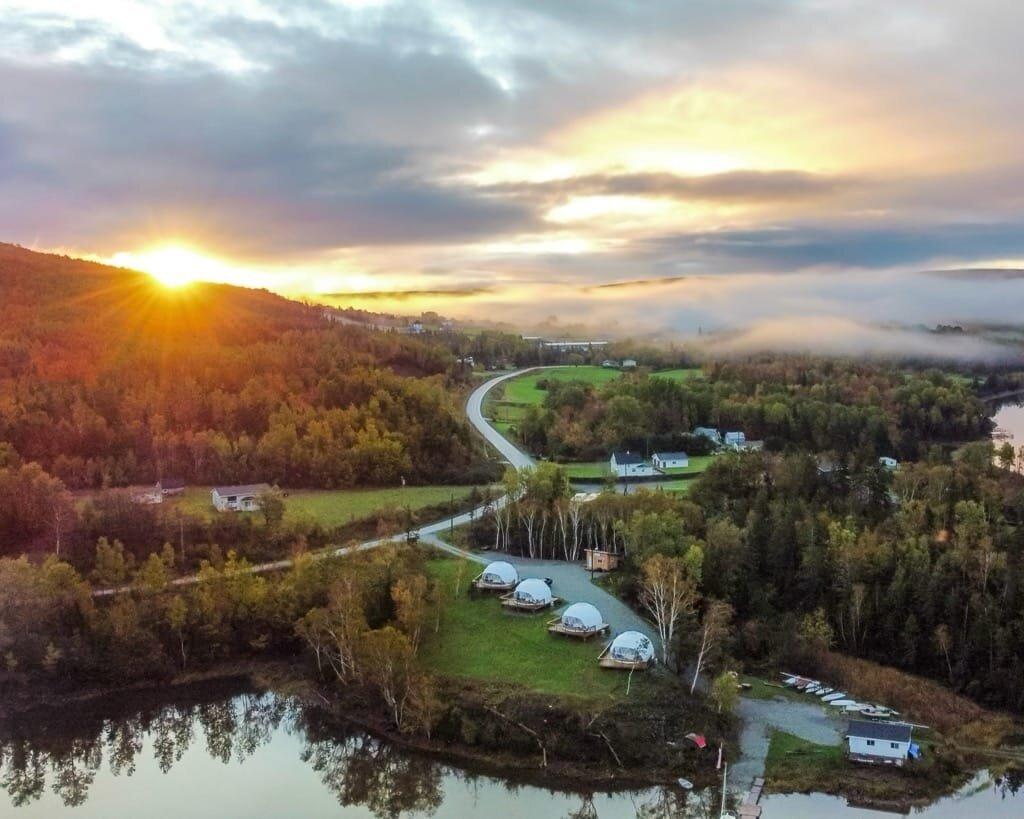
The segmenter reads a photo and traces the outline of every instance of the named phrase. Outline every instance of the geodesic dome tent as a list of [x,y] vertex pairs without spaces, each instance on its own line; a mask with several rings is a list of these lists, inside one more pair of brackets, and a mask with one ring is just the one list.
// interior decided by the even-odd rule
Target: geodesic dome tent
[[518,582],[518,573],[514,566],[507,562],[503,561],[496,561],[488,564],[482,572],[480,579],[483,583],[491,585],[511,585]]
[[561,614],[560,621],[562,626],[568,630],[584,632],[598,630],[605,624],[598,609],[590,603],[579,602],[571,605]]
[[519,602],[530,604],[545,604],[553,602],[552,592],[544,580],[537,578],[527,578],[519,583],[515,588],[513,595],[513,599]]
[[633,663],[640,662],[650,662],[654,656],[654,647],[652,641],[645,635],[636,631],[627,631],[618,635],[612,642],[610,648],[610,654],[613,659],[623,662]]

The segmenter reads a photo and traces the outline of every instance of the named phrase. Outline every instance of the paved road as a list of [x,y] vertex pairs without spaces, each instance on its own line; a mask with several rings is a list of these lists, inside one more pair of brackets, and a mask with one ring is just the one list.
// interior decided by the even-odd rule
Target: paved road
[[501,455],[508,463],[517,468],[531,468],[535,466],[534,460],[505,437],[487,421],[483,414],[483,402],[490,390],[499,384],[534,370],[545,369],[544,367],[533,367],[519,370],[490,379],[475,389],[467,400],[466,413],[469,421],[481,434]]

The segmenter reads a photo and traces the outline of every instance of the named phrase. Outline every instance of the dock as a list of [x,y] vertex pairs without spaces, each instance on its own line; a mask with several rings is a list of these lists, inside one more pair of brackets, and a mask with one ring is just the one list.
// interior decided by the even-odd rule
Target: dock
[[761,797],[764,786],[764,779],[761,777],[756,777],[747,795],[742,803],[737,810],[737,814],[740,819],[754,819],[761,816],[762,810],[758,803]]

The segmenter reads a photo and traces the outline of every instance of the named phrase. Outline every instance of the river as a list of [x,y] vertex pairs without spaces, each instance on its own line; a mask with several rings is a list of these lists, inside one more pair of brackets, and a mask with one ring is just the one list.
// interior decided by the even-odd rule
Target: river
[[[275,695],[214,686],[165,694],[114,698],[66,708],[40,710],[16,721],[0,723],[0,815],[28,819],[68,815],[88,819],[134,819],[138,817],[250,817],[269,819],[286,816],[396,819],[402,817],[537,819],[651,819],[669,817],[710,819],[717,816],[717,793],[686,794],[677,788],[653,788],[632,792],[583,794],[534,786],[474,774],[398,748],[326,720],[321,712]],[[998,819],[1024,816],[1024,796],[980,779],[970,794],[942,801],[915,816],[944,819],[972,810],[976,815]],[[768,796],[763,802],[765,819],[856,819],[894,815],[848,808],[840,798],[813,796]]]

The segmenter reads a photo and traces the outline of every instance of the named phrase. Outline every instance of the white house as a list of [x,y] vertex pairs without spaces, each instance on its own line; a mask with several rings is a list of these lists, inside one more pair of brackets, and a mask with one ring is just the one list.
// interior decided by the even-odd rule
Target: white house
[[610,468],[613,474],[621,478],[652,476],[658,474],[657,470],[652,466],[644,461],[640,456],[627,451],[628,452],[616,452],[611,455],[610,462]]
[[850,721],[847,737],[850,759],[861,762],[902,765],[911,754],[912,738],[912,726],[907,724],[873,721]]
[[899,467],[899,462],[894,458],[886,456],[878,458],[879,465],[888,470],[893,471],[897,470]]
[[621,364],[621,369],[634,369],[638,366],[636,360],[630,359],[624,359]]
[[688,455],[684,452],[659,452],[653,454],[652,461],[655,467],[662,470],[668,469],[685,468],[689,465]]
[[271,487],[265,483],[234,486],[215,487],[211,492],[212,502],[217,511],[256,511],[259,507],[260,498],[271,491]]
[[730,431],[725,433],[724,438],[724,445],[737,448],[742,448],[746,442],[745,433],[740,431]]
[[722,438],[718,429],[706,427],[696,427],[693,432],[694,436],[707,438],[715,444],[719,446],[722,442]]

